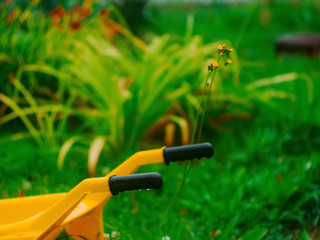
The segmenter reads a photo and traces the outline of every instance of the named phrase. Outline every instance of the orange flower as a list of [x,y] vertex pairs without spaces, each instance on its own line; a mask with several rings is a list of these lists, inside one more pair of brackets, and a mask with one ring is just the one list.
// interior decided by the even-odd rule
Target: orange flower
[[109,11],[108,10],[104,8],[105,9],[101,9],[99,12],[99,16],[102,18],[107,18],[109,15]]
[[54,26],[59,26],[60,24],[61,19],[62,19],[65,14],[65,10],[60,4],[57,8],[51,11],[50,10],[50,15],[52,18],[52,22]]
[[72,21],[74,22],[70,22],[69,25],[72,31],[74,32],[78,31],[81,27],[81,23],[78,21]]
[[91,15],[93,11],[91,5],[92,5],[91,1],[84,1],[83,5],[82,7],[78,7],[80,6],[76,4],[71,11],[72,18],[76,20],[74,21],[80,21],[87,18],[87,17]]
[[6,19],[6,22],[9,23],[10,23],[15,20],[18,15],[19,17],[19,12],[17,8],[16,7],[11,11],[13,12],[9,13]]
[[82,5],[83,10],[84,9],[88,9],[92,10],[92,0],[84,0],[83,4]]
[[119,34],[122,30],[122,29],[121,25],[110,19],[110,12],[106,9],[101,9],[99,12],[100,22],[101,20],[102,25],[102,29],[106,38],[111,41],[112,41],[113,36]]

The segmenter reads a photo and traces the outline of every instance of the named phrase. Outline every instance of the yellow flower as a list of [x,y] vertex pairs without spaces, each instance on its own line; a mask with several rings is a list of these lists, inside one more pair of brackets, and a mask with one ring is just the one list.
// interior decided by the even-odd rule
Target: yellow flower
[[218,46],[218,50],[221,50],[219,51],[223,50],[223,47],[220,43]]
[[232,63],[233,62],[229,59],[227,59],[226,63],[225,61],[225,66],[226,66]]
[[223,52],[220,52],[220,55],[223,56],[224,55]]
[[213,61],[209,62],[211,63],[214,69],[218,67],[219,66],[218,62]]
[[227,45],[225,43],[221,46],[225,47]]
[[233,52],[235,50],[232,48],[228,51]]
[[210,61],[210,66],[209,64],[208,68],[209,71],[213,71],[219,66],[218,62],[212,61]]

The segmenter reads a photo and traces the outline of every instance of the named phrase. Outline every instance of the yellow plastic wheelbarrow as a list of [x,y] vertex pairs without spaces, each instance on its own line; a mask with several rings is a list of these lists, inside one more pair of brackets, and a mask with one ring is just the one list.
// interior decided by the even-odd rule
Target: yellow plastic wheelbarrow
[[213,156],[213,149],[210,143],[201,143],[192,145],[143,151],[136,153],[104,177],[85,179],[70,191],[67,193],[60,193],[28,197],[8,199],[0,200],[0,240],[5,240],[55,239],[64,228],[68,235],[75,239],[104,239],[103,218],[102,213],[104,205],[112,195],[116,195],[121,191],[152,188],[158,188],[162,186],[162,179],[159,173],[133,174],[140,166],[157,163],[166,163],[167,165],[171,162]]

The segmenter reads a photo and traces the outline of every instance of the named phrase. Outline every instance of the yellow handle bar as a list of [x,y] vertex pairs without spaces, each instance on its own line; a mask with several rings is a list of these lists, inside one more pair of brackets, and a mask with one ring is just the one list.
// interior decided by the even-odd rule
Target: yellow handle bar
[[[164,147],[159,149],[138,152],[132,156],[104,177],[98,178],[93,178],[84,180],[67,193],[50,194],[46,195],[22,198],[6,199],[0,201],[0,240],[5,239],[25,240],[30,239],[54,239],[64,228],[69,235],[80,235],[88,239],[103,239],[103,224],[102,213],[103,207],[106,202],[112,195],[109,188],[109,179],[114,175],[126,175],[134,173],[140,166],[157,163],[167,163],[189,159],[213,156],[213,150],[211,144],[206,143],[169,148]],[[84,239],[76,237],[74,239]]]
[[199,158],[206,157],[208,158],[213,156],[214,152],[211,144],[209,143],[202,143],[200,144],[195,144],[191,145],[168,148],[164,147],[159,149],[137,152],[108,174],[107,176],[131,174],[135,172],[140,167],[144,165],[159,163],[166,163],[167,166],[171,162],[186,160],[191,160],[195,158]]

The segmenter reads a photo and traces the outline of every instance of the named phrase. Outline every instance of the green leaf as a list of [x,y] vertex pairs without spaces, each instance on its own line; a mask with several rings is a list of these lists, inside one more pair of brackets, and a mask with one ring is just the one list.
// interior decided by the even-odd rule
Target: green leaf
[[75,142],[79,141],[79,137],[78,136],[74,136],[67,140],[62,146],[59,152],[58,160],[57,165],[58,169],[62,169],[64,161],[68,152],[69,152],[71,148],[74,144]]
[[246,233],[242,238],[242,240],[259,240],[261,239],[267,234],[268,230],[269,229],[263,228],[256,228]]
[[312,238],[311,238],[306,230],[304,230],[301,235],[301,240],[312,240]]
[[235,227],[238,222],[240,216],[239,212],[228,224],[222,231],[221,229],[221,237],[219,239],[225,240],[223,239],[229,239],[231,237],[231,233],[232,231]]

